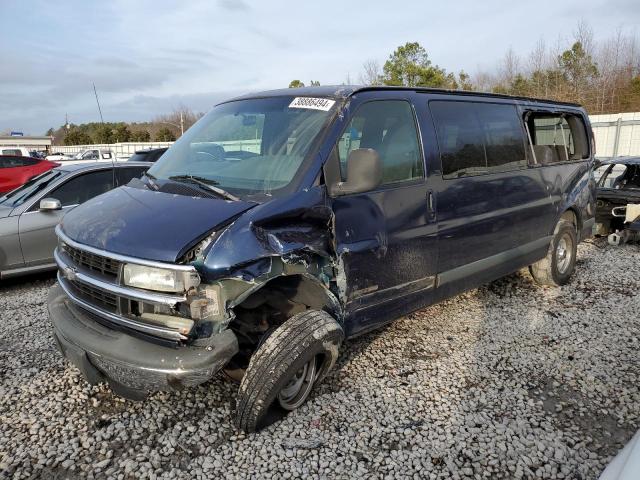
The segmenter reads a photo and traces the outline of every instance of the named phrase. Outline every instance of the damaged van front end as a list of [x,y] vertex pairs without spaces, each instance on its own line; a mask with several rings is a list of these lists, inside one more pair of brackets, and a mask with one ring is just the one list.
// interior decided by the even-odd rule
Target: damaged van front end
[[[85,225],[83,232],[96,231],[96,223],[110,221],[108,211],[118,211],[118,194],[99,200],[83,222],[76,214],[56,230],[60,241],[54,255],[59,268],[57,285],[50,291],[49,306],[55,336],[61,351],[84,375],[90,383],[107,381],[115,392],[128,398],[139,399],[151,391],[177,389],[205,382],[230,361],[237,370],[245,368],[254,345],[274,324],[274,320],[311,307],[328,310],[337,315],[340,311],[331,241],[331,211],[324,205],[323,192],[318,188],[296,195],[294,211],[287,211],[284,202],[255,207],[220,230],[211,232],[174,263],[155,261],[125,255],[89,245],[98,243],[99,236],[89,239],[87,232],[80,235],[88,244],[74,240],[65,231],[66,224]],[[126,194],[140,199],[146,194],[125,186]],[[122,224],[118,233],[119,242],[131,229]],[[213,208],[218,200],[210,200]]]
[[[59,246],[54,254],[59,267],[58,284],[50,291],[49,308],[54,324],[54,334],[61,351],[83,374],[90,383],[107,381],[115,392],[128,398],[141,399],[150,391],[177,389],[205,382],[240,353],[239,348],[252,349],[252,335],[262,335],[273,326],[269,320],[267,302],[286,316],[297,308],[326,307],[337,313],[340,304],[331,290],[334,268],[330,252],[330,216],[324,208],[309,208],[305,216],[297,210],[290,222],[282,217],[255,222],[243,221],[207,236],[195,249],[193,261],[188,264],[172,264],[133,258],[98,249],[72,240],[58,227]],[[282,304],[273,305],[275,291],[297,290],[278,299]],[[239,339],[230,326],[232,322],[246,338]],[[246,366],[249,350],[246,358],[237,360],[239,369]],[[271,294],[258,293],[267,284]],[[237,248],[238,240],[245,248]],[[237,317],[236,307],[242,312]]]
[[59,242],[54,254],[58,269],[58,282],[50,291],[48,305],[55,340],[62,354],[79,369],[90,384],[107,382],[117,395],[138,400],[155,391],[176,390],[206,382],[222,369],[243,373],[255,349],[273,329],[294,314],[311,308],[327,311],[339,319],[341,315],[331,231],[333,219],[324,188],[317,186],[284,191],[279,195],[243,195],[244,199],[202,187],[189,179],[179,182],[176,175],[158,179],[152,174],[91,201],[69,213],[56,230]]

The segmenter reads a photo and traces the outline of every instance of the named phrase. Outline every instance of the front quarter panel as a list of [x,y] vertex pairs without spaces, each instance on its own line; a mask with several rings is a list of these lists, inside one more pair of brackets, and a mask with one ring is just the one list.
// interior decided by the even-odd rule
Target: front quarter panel
[[18,228],[18,216],[11,216],[0,219],[0,273],[10,269],[23,267],[24,263],[22,253],[20,246]]
[[204,248],[202,256],[194,264],[206,283],[218,285],[222,291],[222,300],[227,309],[237,306],[250,295],[277,278],[294,277],[313,284],[322,304],[340,317],[341,311],[338,290],[335,277],[335,258],[333,240],[333,214],[327,203],[324,186],[317,186],[276,199],[247,211],[215,238],[209,246]]
[[203,260],[198,267],[209,280],[231,275],[248,265],[270,257],[287,257],[302,252],[330,257],[332,248],[330,232],[332,219],[331,210],[326,204],[324,187],[313,187],[261,205],[245,213],[220,234],[204,254]]

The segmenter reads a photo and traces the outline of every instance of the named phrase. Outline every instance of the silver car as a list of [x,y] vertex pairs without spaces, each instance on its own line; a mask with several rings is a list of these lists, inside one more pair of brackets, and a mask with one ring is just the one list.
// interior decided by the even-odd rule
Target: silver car
[[51,170],[35,177],[22,186],[0,197],[0,279],[23,274],[56,269],[53,254],[57,241],[54,229],[65,214],[76,206],[115,187],[127,184],[131,179],[139,177],[150,167],[149,163],[133,162],[109,164],[102,162],[66,165]]

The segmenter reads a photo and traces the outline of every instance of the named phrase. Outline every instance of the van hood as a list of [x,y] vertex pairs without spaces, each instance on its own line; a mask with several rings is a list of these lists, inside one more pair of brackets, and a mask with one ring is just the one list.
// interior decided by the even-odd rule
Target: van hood
[[66,214],[61,223],[62,230],[69,237],[77,242],[106,251],[143,259],[165,262],[175,262],[207,234],[221,225],[227,224],[243,212],[253,207],[254,203],[195,197],[151,191],[144,189],[123,186],[90,200]]

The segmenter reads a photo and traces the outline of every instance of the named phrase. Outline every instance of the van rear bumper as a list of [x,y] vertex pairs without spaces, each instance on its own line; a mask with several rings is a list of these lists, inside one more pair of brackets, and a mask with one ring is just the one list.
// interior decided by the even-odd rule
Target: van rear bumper
[[238,351],[238,344],[234,332],[227,330],[213,337],[205,346],[165,346],[152,343],[106,327],[92,318],[90,314],[72,303],[57,283],[49,290],[48,309],[53,328],[53,336],[61,352],[72,364],[78,368],[89,383],[96,384],[106,380],[117,395],[137,400],[143,399],[150,392],[164,390],[177,390],[205,382],[215,375]]

